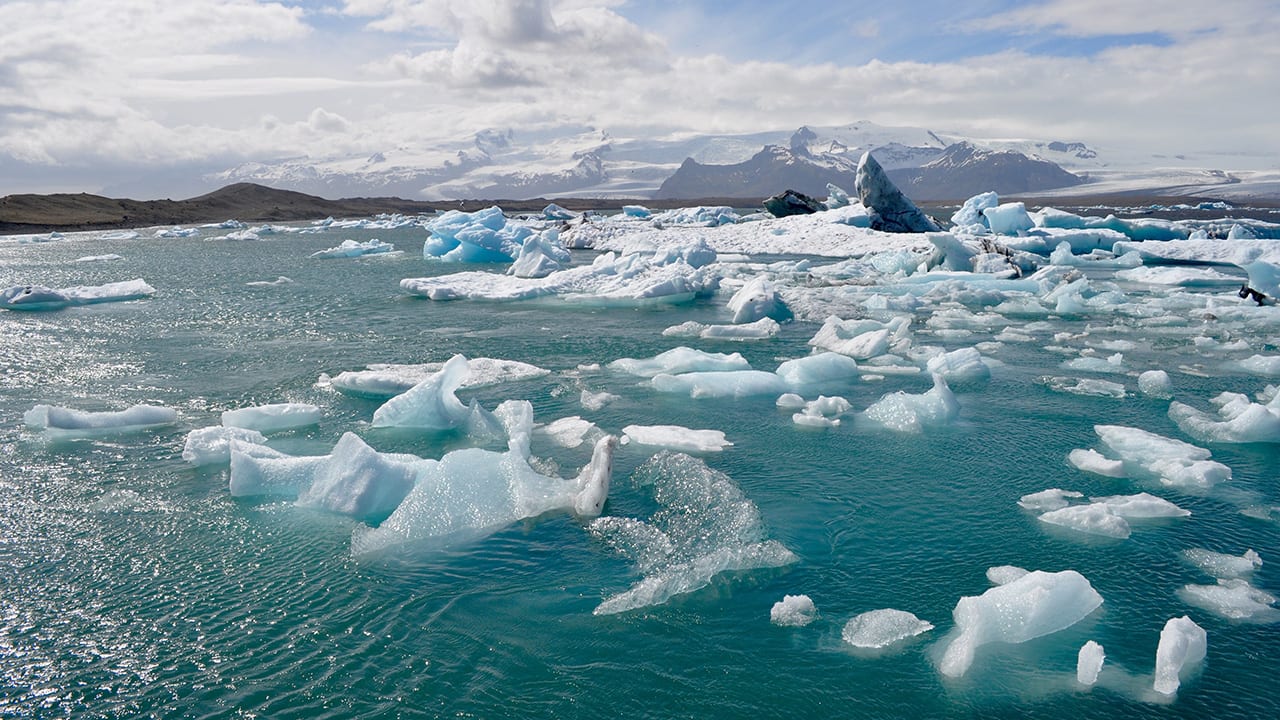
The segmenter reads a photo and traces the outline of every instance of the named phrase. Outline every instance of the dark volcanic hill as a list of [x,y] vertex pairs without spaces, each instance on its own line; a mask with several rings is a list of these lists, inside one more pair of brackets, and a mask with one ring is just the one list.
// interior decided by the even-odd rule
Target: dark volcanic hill
[[949,145],[940,157],[918,168],[902,168],[886,172],[904,194],[916,201],[962,201],[979,193],[993,190],[1002,195],[1006,195],[1075,186],[1081,184],[1084,180],[1049,161],[1032,158],[1015,151],[996,151],[984,150],[966,142]]
[[744,198],[769,196],[788,188],[816,197],[827,197],[827,183],[852,189],[858,163],[832,154],[813,155],[770,144],[745,162],[731,165],[704,165],[689,158],[660,187],[655,195],[657,199],[719,196]]
[[0,198],[0,233],[35,233],[53,230],[81,230],[215,222],[233,218],[246,222],[282,221],[316,219],[332,216],[366,216],[390,212],[410,213],[431,212],[436,208],[427,203],[396,198],[357,198],[330,200],[297,192],[277,189],[250,183],[237,183],[207,194],[180,201],[166,200],[143,201],[110,198],[87,194],[11,195]]

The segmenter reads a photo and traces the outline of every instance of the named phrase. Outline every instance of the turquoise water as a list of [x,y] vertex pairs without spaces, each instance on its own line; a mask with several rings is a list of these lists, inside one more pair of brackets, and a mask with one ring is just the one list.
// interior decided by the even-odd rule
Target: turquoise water
[[[1065,462],[1071,449],[1095,447],[1094,423],[1129,425],[1189,441],[1167,417],[1168,402],[1137,395],[1134,376],[1112,376],[1132,393],[1122,400],[1052,393],[1040,378],[1065,374],[1054,331],[1151,341],[1125,357],[1132,369],[1169,369],[1178,399],[1204,409],[1219,391],[1259,392],[1266,379],[1224,371],[1186,339],[1195,334],[1249,341],[1253,353],[1278,354],[1274,325],[1236,323],[1227,328],[1183,317],[1188,333],[1148,337],[1149,319],[1137,315],[1057,319],[1031,343],[1007,343],[988,354],[1000,362],[989,382],[958,387],[959,421],[915,436],[848,424],[822,432],[796,426],[771,397],[697,401],[658,393],[633,378],[580,366],[654,354],[679,345],[744,354],[758,370],[805,354],[818,323],[792,322],[772,341],[736,343],[663,337],[662,329],[689,320],[724,322],[723,297],[672,307],[605,310],[557,303],[435,303],[405,296],[398,280],[455,270],[420,258],[421,228],[271,236],[257,243],[187,239],[0,244],[0,284],[90,285],[141,277],[159,290],[155,298],[0,318],[0,717],[260,717],[264,718],[499,717],[1173,717],[1270,718],[1279,716],[1280,636],[1273,625],[1228,621],[1178,599],[1180,586],[1213,582],[1178,556],[1192,546],[1238,555],[1251,547],[1265,559],[1252,584],[1279,592],[1280,524],[1263,509],[1280,504],[1277,445],[1212,446],[1214,458],[1233,468],[1234,480],[1201,497],[1082,473]],[[361,563],[349,555],[355,521],[275,501],[230,498],[226,467],[193,469],[179,457],[188,430],[215,424],[224,409],[284,401],[315,403],[326,411],[320,426],[272,438],[271,446],[294,454],[324,454],[350,429],[378,449],[438,458],[467,439],[374,430],[367,425],[377,404],[317,387],[317,377],[374,364],[444,361],[454,353],[525,361],[553,371],[547,377],[460,394],[490,409],[505,398],[529,399],[539,423],[578,414],[614,433],[633,423],[722,429],[735,446],[704,461],[730,477],[762,514],[770,535],[800,557],[789,567],[724,574],[707,587],[652,607],[597,617],[591,610],[640,579],[633,566],[567,514],[527,520],[465,547]],[[1082,572],[1106,601],[1101,609],[1065,631],[1018,645],[984,645],[967,675],[949,680],[935,668],[957,599],[986,591],[988,566]],[[1102,496],[1150,490],[1193,512],[1189,519],[1136,522],[1129,540],[1095,539],[1046,526],[1015,504],[1020,496],[1054,486]],[[21,414],[37,403],[109,411],[144,402],[177,408],[182,420],[169,430],[49,444],[22,428]],[[1171,702],[1147,694],[1160,630],[1168,618],[1187,614],[1208,631],[1208,659]],[[843,623],[860,612],[889,607],[908,610],[938,627],[880,655],[857,652],[840,640]],[[607,514],[643,518],[654,510],[652,491],[629,478],[654,450],[632,445],[619,449]],[[860,411],[893,390],[925,391],[924,377],[892,377],[831,387]],[[346,238],[396,243],[405,255],[325,262],[307,257]],[[769,608],[787,594],[808,594],[821,614],[809,627],[771,625]],[[1074,685],[1076,651],[1090,638],[1106,647],[1107,665],[1092,691]],[[958,349],[991,339],[991,332],[931,337],[920,313],[916,340]],[[535,445],[534,451],[574,475],[584,453]],[[582,389],[620,395],[598,412],[580,406]],[[271,288],[245,285],[281,275],[296,282]],[[122,260],[75,264],[78,257],[107,253]],[[1193,364],[1210,377],[1177,371]]]

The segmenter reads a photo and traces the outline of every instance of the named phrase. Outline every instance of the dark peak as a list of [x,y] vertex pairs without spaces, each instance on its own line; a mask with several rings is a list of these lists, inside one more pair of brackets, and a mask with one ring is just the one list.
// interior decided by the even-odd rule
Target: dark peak
[[477,149],[488,154],[510,148],[514,137],[513,130],[484,129],[476,133],[474,143]]
[[1091,159],[1097,157],[1097,153],[1082,142],[1068,142],[1054,141],[1048,143],[1047,149],[1051,151],[1063,153],[1071,153],[1076,157],[1082,159]]
[[807,126],[802,126],[794,133],[790,139],[789,145],[792,152],[798,155],[805,155],[809,154],[809,144],[818,140],[818,135]]

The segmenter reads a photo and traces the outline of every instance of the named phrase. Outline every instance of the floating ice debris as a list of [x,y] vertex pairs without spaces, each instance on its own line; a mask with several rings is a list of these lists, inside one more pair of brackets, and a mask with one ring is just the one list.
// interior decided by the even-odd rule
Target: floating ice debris
[[770,619],[773,624],[786,627],[802,627],[812,623],[818,614],[814,603],[808,595],[784,595],[784,598],[773,605],[770,612]]
[[1021,202],[1012,202],[984,208],[981,212],[993,234],[1015,236],[1034,228],[1035,224],[1026,211],[1025,204]]
[[[347,395],[375,399],[384,399],[400,395],[443,369],[445,363],[408,364],[375,364],[362,371],[345,371],[328,379],[327,383],[335,389]],[[518,361],[490,358],[469,358],[467,362],[468,373],[460,388],[479,388],[541,377],[551,374],[549,370]]]
[[646,359],[622,358],[609,363],[606,368],[642,377],[653,377],[660,374],[676,375],[688,372],[751,370],[750,365],[741,354],[708,353],[703,351],[681,346]]
[[1085,686],[1090,686],[1094,685],[1105,661],[1105,655],[1104,648],[1095,641],[1090,640],[1081,647],[1078,654],[1077,663],[1076,678],[1078,683]]
[[1105,358],[1094,356],[1084,356],[1064,362],[1063,367],[1074,370],[1104,373],[1118,373],[1128,371],[1123,361],[1123,353],[1116,353]]
[[846,355],[857,360],[863,360],[882,355],[897,347],[904,347],[910,343],[909,329],[912,319],[906,316],[896,317],[884,323],[873,320],[843,320],[832,315],[826,319],[823,325],[808,343],[814,347]]
[[579,401],[583,408],[590,411],[597,411],[619,398],[616,394],[605,391],[593,392],[583,389],[580,394]]
[[1068,498],[1083,498],[1083,493],[1054,488],[1022,496],[1018,502],[1019,506],[1029,510],[1040,511],[1050,511],[1065,508],[1070,504]]
[[1163,370],[1149,370],[1140,374],[1138,380],[1138,388],[1141,393],[1151,397],[1164,399],[1172,396],[1172,385],[1168,373]]
[[1235,363],[1237,368],[1245,372],[1265,377],[1280,377],[1280,356],[1267,356],[1256,354]]
[[286,285],[295,283],[292,279],[285,276],[277,276],[276,280],[268,281],[251,281],[246,283],[246,286],[253,287],[272,287]]
[[842,630],[842,638],[845,643],[859,648],[882,649],[912,637],[917,636],[935,628],[931,623],[921,620],[912,613],[895,609],[880,609],[859,614],[847,622]]
[[246,446],[253,445],[265,446],[266,437],[258,430],[235,427],[213,426],[192,430],[187,434],[182,455],[182,459],[194,465],[225,464],[230,462],[230,453],[233,442]]
[[322,418],[322,410],[314,405],[302,403],[279,403],[229,410],[221,413],[222,426],[255,430],[261,433],[273,433],[287,431],[318,424]]
[[624,205],[622,208],[623,215],[627,217],[642,219],[649,219],[652,214],[648,208],[640,205]]
[[1207,646],[1207,635],[1203,628],[1186,616],[1168,620],[1161,632],[1157,649],[1153,687],[1156,692],[1166,695],[1172,695],[1176,693],[1182,681],[1205,657]]
[[814,427],[833,427],[840,425],[840,416],[848,412],[851,408],[850,403],[843,397],[835,397],[819,396],[816,400],[805,403],[801,411],[792,416],[793,422],[799,425]]
[[989,191],[969,198],[951,217],[951,221],[957,230],[973,233],[989,230],[988,220],[984,213],[986,209],[998,207],[999,203],[998,194],[993,191]]
[[464,428],[468,434],[475,436],[495,435],[496,419],[473,401],[470,406],[464,405],[454,394],[469,375],[469,366],[466,357],[456,354],[436,373],[425,379],[406,392],[390,399],[375,411],[372,422],[373,427],[405,427],[436,431]]
[[[434,552],[483,538],[517,521],[555,511],[567,511],[584,518],[598,517],[610,489],[613,455],[618,442],[615,436],[605,436],[596,442],[591,459],[576,478],[568,479],[541,474],[528,464],[527,447],[514,440],[506,453],[474,448],[453,451],[423,467],[411,492],[377,528],[359,527],[353,533],[352,554],[362,558],[403,546],[424,552]],[[526,433],[514,428],[508,432],[518,438]]]
[[1056,392],[1060,392],[1085,396],[1100,397],[1108,397],[1118,399],[1126,398],[1127,392],[1123,384],[1104,380],[1087,378],[1053,377],[1044,378],[1045,385]]
[[1094,611],[1104,601],[1085,577],[1072,570],[1057,572],[1033,571],[1014,581],[989,589],[980,596],[962,597],[953,611],[956,627],[955,634],[945,649],[940,666],[941,673],[950,677],[960,677],[968,671],[978,647],[993,642],[1020,643],[1070,627]]
[[1071,506],[1045,512],[1038,517],[1040,521],[1084,533],[1120,539],[1126,539],[1131,535],[1131,529],[1129,523],[1105,504],[1088,504]]
[[379,240],[375,238],[364,242],[347,239],[343,240],[338,246],[312,253],[311,258],[324,259],[352,258],[369,255],[393,253],[394,245]]
[[1029,571],[1021,567],[1009,565],[1002,566],[994,566],[987,569],[986,574],[988,581],[995,585],[1005,585],[1017,580],[1028,574]]
[[1139,429],[1112,425],[1096,425],[1095,430],[1105,448],[1122,461],[1126,474],[1137,479],[1158,481],[1164,485],[1186,490],[1204,490],[1231,478],[1231,470],[1227,466],[1209,459],[1212,454],[1206,449]]
[[137,231],[131,230],[114,231],[106,232],[98,236],[98,240],[116,241],[137,239],[141,235]]
[[83,305],[141,299],[155,294],[156,290],[141,279],[136,279],[97,286],[77,286],[55,289],[37,285],[15,286],[0,291],[0,308],[12,310],[55,310],[74,305]]
[[931,358],[927,361],[927,368],[928,372],[941,376],[949,383],[960,383],[987,380],[990,376],[990,369],[979,351],[975,348],[970,347],[942,353]]
[[1215,578],[1222,579],[1238,579],[1250,575],[1264,563],[1258,553],[1251,549],[1247,550],[1242,556],[1238,556],[1215,552],[1201,548],[1194,548],[1183,551],[1182,555],[1189,562]]
[[732,296],[728,303],[728,308],[732,315],[732,323],[737,324],[752,323],[764,318],[770,318],[776,321],[791,320],[792,313],[780,296],[773,284],[763,277],[756,277],[749,281]]
[[775,373],[752,370],[714,371],[684,373],[676,375],[658,374],[649,381],[658,392],[688,395],[693,398],[739,398],[762,395],[776,396],[791,389],[786,381]]
[[629,425],[623,428],[623,441],[644,445],[662,447],[679,452],[719,452],[735,443],[726,440],[723,430],[698,430],[672,425],[659,425],[651,426]]
[[579,447],[586,440],[586,436],[593,431],[600,431],[596,425],[578,416],[560,418],[534,431],[545,436],[557,445],[568,448]]
[[695,207],[670,209],[652,217],[652,221],[656,226],[677,225],[682,225],[704,227],[714,227],[722,225],[731,225],[741,222],[742,218],[729,206],[697,206]]
[[1179,589],[1178,596],[1187,603],[1203,609],[1225,619],[1261,623],[1271,623],[1280,621],[1280,611],[1273,607],[1277,601],[1276,597],[1251,585],[1248,581],[1241,579],[1220,579],[1217,585],[1201,585],[1189,584]]
[[825,352],[805,357],[781,362],[775,373],[793,387],[800,388],[810,386],[834,383],[847,383],[856,380],[858,376],[858,366],[855,360],[847,356],[832,352]]
[[514,262],[508,270],[508,274],[523,278],[543,278],[569,265],[571,261],[570,253],[559,240],[558,231],[554,229],[548,229],[536,235],[531,235],[525,239]]
[[1210,401],[1219,407],[1217,417],[1180,402],[1171,403],[1168,412],[1170,418],[1186,433],[1196,439],[1205,442],[1236,443],[1280,443],[1280,399],[1274,398],[1265,404],[1251,402],[1246,395],[1233,393],[1222,393]]
[[1075,449],[1070,452],[1068,458],[1069,463],[1078,469],[1105,477],[1122,478],[1127,477],[1123,461],[1110,459],[1092,449]]
[[571,220],[579,215],[554,203],[549,203],[542,211],[542,218],[546,220]]
[[185,228],[174,226],[176,227],[157,229],[153,235],[155,238],[164,239],[183,238],[194,237],[200,234],[199,228]]
[[47,438],[54,440],[93,438],[157,428],[173,424],[177,419],[177,412],[170,408],[140,404],[121,411],[89,412],[42,404],[38,404],[24,414],[23,422],[32,431],[42,431]]
[[885,428],[899,432],[921,432],[925,429],[950,424],[959,415],[959,404],[944,379],[939,375],[933,375],[933,389],[920,394],[912,394],[901,391],[885,395],[860,415],[867,420]]
[[789,410],[799,410],[805,407],[807,403],[802,396],[794,393],[784,393],[777,398],[775,405],[780,409]]
[[102,255],[96,255],[77,258],[74,262],[79,263],[108,262],[107,261],[123,260],[123,257],[117,254],[106,254]]
[[872,229],[894,233],[916,233],[938,231],[938,227],[896,187],[870,152],[865,152],[860,159],[855,180],[855,190],[862,205],[870,211],[871,218],[870,225]]
[[652,486],[659,508],[648,521],[616,516],[598,518],[589,525],[592,533],[632,560],[642,578],[627,590],[605,599],[593,612],[598,615],[613,614],[667,602],[671,597],[701,589],[720,573],[783,566],[799,559],[779,542],[767,539],[764,524],[757,507],[746,497],[732,479],[689,456],[662,451],[636,470],[633,479],[639,486]]
[[1158,285],[1186,287],[1235,287],[1241,283],[1238,277],[1207,268],[1171,267],[1158,267],[1142,266],[1115,272],[1115,279],[1124,281]]
[[426,226],[432,233],[424,244],[423,252],[425,257],[436,258],[449,262],[483,263],[488,262],[511,262],[518,254],[525,239],[533,235],[534,231],[527,226],[506,218],[499,206],[495,206],[472,213],[451,210],[429,221]]
[[1104,505],[1114,513],[1124,518],[1139,519],[1185,517],[1191,515],[1191,512],[1179,507],[1170,501],[1143,492],[1138,494],[1090,498],[1091,503]]

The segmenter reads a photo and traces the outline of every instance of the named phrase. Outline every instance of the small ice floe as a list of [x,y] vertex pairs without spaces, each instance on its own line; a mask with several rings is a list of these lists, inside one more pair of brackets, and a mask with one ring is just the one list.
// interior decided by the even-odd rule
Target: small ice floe
[[894,609],[880,609],[859,614],[847,622],[842,630],[842,638],[844,642],[857,648],[874,649],[882,649],[932,630],[934,626],[930,623],[920,619],[910,612]]
[[1096,397],[1108,397],[1122,400],[1127,394],[1124,384],[1099,379],[1062,377],[1045,377],[1042,381],[1048,388],[1056,392]]
[[1009,565],[995,566],[988,568],[985,574],[989,582],[995,585],[1004,585],[1019,579],[1028,574],[1029,571],[1021,567]]
[[1079,532],[1126,540],[1131,534],[1130,524],[1122,517],[1105,504],[1086,504],[1065,507],[1043,513],[1037,518],[1042,522],[1067,528]]
[[311,254],[311,258],[324,259],[355,258],[369,255],[386,254],[391,253],[395,250],[394,245],[381,241],[375,238],[364,242],[347,239],[343,240],[339,245],[328,249],[315,252]]
[[707,324],[691,321],[666,328],[662,334],[669,337],[691,337],[735,341],[765,340],[776,336],[781,330],[779,323],[771,318],[766,317],[750,323],[721,325],[717,324]]
[[388,400],[374,412],[372,427],[389,427],[412,428],[430,431],[444,431],[462,428],[470,435],[478,437],[500,435],[500,427],[496,418],[473,401],[469,406],[462,403],[455,394],[470,373],[468,361],[463,355],[455,355],[437,372],[424,379],[407,391]]
[[1207,648],[1207,635],[1203,628],[1186,616],[1168,620],[1161,632],[1157,649],[1153,686],[1155,691],[1164,695],[1174,695],[1179,688],[1183,679],[1194,671],[1205,657]]
[[538,428],[534,432],[548,438],[555,444],[562,447],[571,448],[578,447],[584,443],[588,435],[593,432],[600,432],[598,427],[593,423],[578,416],[572,416],[559,419]]
[[933,375],[933,389],[919,394],[912,394],[901,391],[885,395],[858,416],[882,428],[900,432],[919,433],[926,429],[951,424],[959,414],[959,404],[947,383],[940,375]]
[[821,352],[814,355],[783,361],[774,372],[793,388],[802,389],[819,387],[833,383],[848,383],[857,379],[859,370],[857,362],[848,356],[832,352]]
[[1249,576],[1263,564],[1262,559],[1258,553],[1251,549],[1247,550],[1243,555],[1239,556],[1216,552],[1201,548],[1193,548],[1183,551],[1182,556],[1188,562],[1208,574],[1219,579],[1238,579]]
[[734,371],[718,371],[692,372],[673,375],[664,373],[654,376],[649,382],[659,392],[687,395],[693,398],[740,398],[763,395],[777,396],[791,389],[786,381],[775,373],[755,370],[738,370]]
[[1144,395],[1155,398],[1166,399],[1172,396],[1172,384],[1168,373],[1163,370],[1148,370],[1140,374],[1138,380],[1138,390]]
[[726,440],[724,432],[717,430],[700,430],[671,425],[659,425],[651,426],[629,425],[623,428],[623,443],[631,443],[650,446],[663,447],[674,451],[699,453],[718,452],[733,446],[732,442]]
[[1235,393],[1221,393],[1210,401],[1217,407],[1216,416],[1180,402],[1171,403],[1168,412],[1169,416],[1184,432],[1198,440],[1205,442],[1234,443],[1251,443],[1255,442],[1280,443],[1280,396],[1273,397],[1268,403],[1254,403],[1246,395]]
[[[386,399],[402,394],[442,370],[445,362],[421,364],[374,364],[361,371],[344,371],[333,377],[322,376],[321,382],[347,395],[372,399]],[[523,362],[491,358],[469,358],[467,362],[467,374],[460,387],[468,389],[487,387],[550,375],[549,370]]]
[[977,382],[989,379],[991,374],[990,368],[977,348],[970,347],[942,353],[930,358],[927,362],[927,371],[933,374],[942,376],[949,384]]
[[190,431],[186,438],[182,455],[182,459],[195,466],[229,463],[232,443],[238,443],[242,446],[265,446],[267,438],[257,430],[237,427],[211,426]]
[[123,411],[88,412],[43,404],[38,404],[24,414],[23,419],[25,425],[33,431],[41,431],[45,437],[55,440],[94,438],[158,428],[173,424],[177,419],[177,412],[170,408],[148,405],[135,405]]
[[[800,410],[792,416],[793,422],[798,425],[812,427],[837,427],[840,423],[840,417],[851,410],[851,404],[845,398],[837,396],[833,397],[820,396],[815,400],[806,402]],[[780,396],[780,400],[786,396]]]
[[155,294],[156,290],[140,278],[97,286],[75,286],[57,289],[36,285],[14,286],[0,291],[0,308],[12,310],[41,311],[56,310],[71,306],[142,299]]
[[1072,570],[1057,572],[1032,571],[1015,580],[988,590],[980,596],[962,597],[953,611],[956,627],[941,659],[940,670],[946,676],[959,677],[965,674],[972,664],[977,648],[993,642],[1020,643],[1068,628],[1090,614],[1102,604],[1103,600],[1085,577]]
[[124,258],[117,254],[106,254],[100,255],[85,256],[75,259],[74,262],[79,263],[85,263],[106,262],[118,260],[122,260]]
[[1105,661],[1104,647],[1091,639],[1083,645],[1078,652],[1076,678],[1079,684],[1087,687],[1095,684]]
[[1083,498],[1083,493],[1053,488],[1022,496],[1018,502],[1019,506],[1029,510],[1040,511],[1050,511],[1068,507],[1070,498]]
[[1099,454],[1079,450],[1071,452],[1070,461],[1078,467],[1110,476],[1156,481],[1165,486],[1187,491],[1203,491],[1231,478],[1231,468],[1210,459],[1211,453],[1206,449],[1177,440],[1136,428],[1111,425],[1096,425],[1094,429],[1106,451],[1115,457],[1109,458]]
[[785,627],[802,627],[812,623],[817,616],[817,609],[811,598],[806,595],[784,595],[783,599],[772,606],[770,613],[770,619],[773,624]]
[[223,427],[248,429],[268,434],[293,430],[318,424],[322,418],[322,410],[314,405],[303,403],[278,403],[224,411],[220,417]]
[[724,371],[747,370],[752,369],[747,361],[740,353],[711,353],[682,346],[664,352],[650,358],[639,359],[633,358],[621,358],[607,364],[609,369],[641,377],[653,377],[659,374],[667,374],[676,375],[688,372]]
[[1255,623],[1272,623],[1280,621],[1280,611],[1274,607],[1277,600],[1275,596],[1256,587],[1244,579],[1220,579],[1216,585],[1187,584],[1178,590],[1178,595],[1184,602],[1205,610],[1225,619]]
[[269,281],[251,281],[246,283],[246,286],[251,287],[273,287],[291,284],[295,284],[293,280],[285,276],[277,276],[276,279]]

